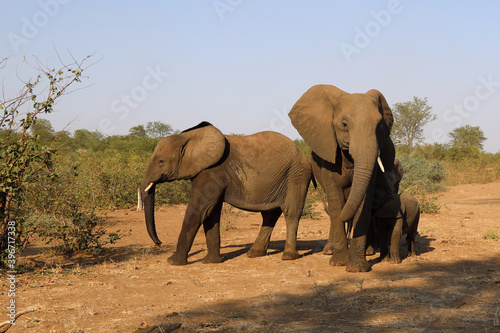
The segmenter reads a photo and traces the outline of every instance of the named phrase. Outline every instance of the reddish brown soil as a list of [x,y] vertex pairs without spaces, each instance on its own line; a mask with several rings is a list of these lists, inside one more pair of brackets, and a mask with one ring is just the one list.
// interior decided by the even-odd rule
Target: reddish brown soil
[[[35,306],[38,310],[20,317],[11,332],[128,332],[162,323],[181,324],[177,332],[423,332],[500,332],[500,240],[485,237],[485,232],[493,230],[500,236],[500,182],[486,184],[462,185],[450,188],[438,200],[444,207],[438,215],[422,215],[417,240],[418,258],[406,258],[406,249],[403,241],[401,248],[403,262],[398,265],[377,262],[378,254],[369,258],[373,271],[366,273],[347,273],[344,267],[328,266],[329,257],[320,253],[327,237],[329,221],[324,213],[317,219],[302,219],[299,229],[299,260],[281,261],[285,232],[284,220],[278,221],[267,257],[249,259],[245,253],[252,244],[260,226],[260,215],[227,208],[223,216],[222,251],[225,261],[220,264],[201,264],[205,252],[205,240],[201,231],[195,240],[187,266],[170,266],[166,260],[175,245],[186,206],[162,207],[157,214],[158,235],[164,243],[160,249],[154,249],[145,228],[143,214],[129,209],[107,213],[106,224],[110,230],[122,229],[128,233],[105,258],[82,257],[69,259],[40,254],[44,247],[35,245],[29,248],[21,260],[30,265],[44,265],[44,269],[17,275],[17,302],[19,310]],[[7,292],[2,287],[2,304],[7,304]],[[171,331],[173,327],[166,325],[164,331]]]

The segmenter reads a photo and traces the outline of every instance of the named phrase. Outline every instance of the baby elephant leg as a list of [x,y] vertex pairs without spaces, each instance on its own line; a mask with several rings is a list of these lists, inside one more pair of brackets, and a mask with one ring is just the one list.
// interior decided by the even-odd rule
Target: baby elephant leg
[[380,255],[380,261],[388,261],[389,257],[388,240],[392,230],[393,219],[380,218],[375,218],[376,222],[378,237],[379,241]]
[[397,219],[392,232],[390,250],[390,261],[395,264],[397,264],[401,263],[401,261],[399,253],[400,239],[402,234],[403,220],[404,219],[401,218]]

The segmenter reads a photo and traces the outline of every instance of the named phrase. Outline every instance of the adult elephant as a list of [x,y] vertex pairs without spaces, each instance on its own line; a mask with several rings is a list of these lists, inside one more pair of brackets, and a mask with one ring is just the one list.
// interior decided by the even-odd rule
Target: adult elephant
[[147,229],[151,239],[158,245],[162,244],[156,233],[154,213],[156,184],[183,179],[191,179],[191,193],[175,252],[168,260],[171,264],[182,265],[187,263],[187,256],[199,227],[203,224],[207,243],[207,255],[203,260],[204,264],[221,262],[219,225],[222,203],[226,202],[238,208],[253,211],[261,211],[263,223],[255,243],[247,253],[249,257],[266,256],[272,230],[283,211],[286,220],[287,232],[283,259],[295,259],[299,257],[296,247],[297,230],[309,184],[313,176],[309,160],[293,141],[276,132],[262,132],[247,136],[236,136],[224,135],[209,123],[203,122],[198,125],[181,133],[162,138],[157,145],[151,157],[142,182],[144,209]]
[[[393,144],[389,136],[393,122],[393,115],[383,95],[378,90],[371,90],[363,94],[350,94],[331,85],[317,85],[310,88],[295,104],[289,114],[293,125],[312,149],[312,164],[314,175],[326,192],[331,223],[329,238],[323,252],[332,255],[330,265],[345,265],[348,272],[364,272],[371,269],[365,257],[366,234],[370,223],[373,195],[375,186],[384,186],[385,181],[381,174],[382,165],[393,166],[395,153]],[[353,232],[349,249],[348,247],[345,223],[353,220]],[[380,168],[375,166],[378,159]]]

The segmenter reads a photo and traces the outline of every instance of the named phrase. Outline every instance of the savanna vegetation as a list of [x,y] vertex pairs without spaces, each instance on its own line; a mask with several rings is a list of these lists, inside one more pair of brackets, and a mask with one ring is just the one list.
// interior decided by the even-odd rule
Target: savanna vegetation
[[[55,69],[40,67],[36,78],[23,84],[18,95],[0,100],[0,206],[2,263],[7,264],[16,264],[9,261],[9,239],[13,239],[19,252],[35,235],[51,245],[54,252],[68,255],[84,251],[96,253],[104,250],[104,245],[120,241],[121,232],[109,233],[103,228],[101,216],[107,211],[119,208],[132,208],[136,205],[138,187],[150,156],[159,138],[178,131],[164,120],[131,127],[127,135],[106,136],[96,131],[78,129],[72,133],[54,130],[49,120],[39,116],[51,113],[54,103],[63,96],[68,87],[79,83],[86,68],[83,62]],[[486,138],[480,128],[467,125],[453,130],[450,134],[450,142],[445,144],[424,144],[423,127],[437,117],[431,112],[427,99],[415,97],[412,101],[394,104],[393,109],[395,120],[393,137],[397,147],[397,155],[406,171],[401,186],[401,190],[409,191],[420,200],[423,212],[436,213],[441,208],[435,201],[440,192],[445,190],[447,185],[490,182],[500,178],[500,153],[492,154],[483,151],[483,143]],[[157,186],[157,206],[185,203],[189,200],[190,181],[178,181]],[[304,215],[315,217],[314,207],[321,197],[311,187],[307,200]],[[296,144],[309,156],[311,150],[303,140],[295,140]]]

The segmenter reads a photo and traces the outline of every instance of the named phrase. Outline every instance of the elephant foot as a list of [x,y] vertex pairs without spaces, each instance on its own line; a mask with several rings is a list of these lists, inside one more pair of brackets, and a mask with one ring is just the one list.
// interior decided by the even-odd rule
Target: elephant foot
[[293,260],[298,259],[300,255],[299,255],[298,251],[285,251],[282,256],[282,260]]
[[384,262],[385,263],[389,262],[390,258],[389,259],[389,255],[382,256],[381,254],[380,258],[380,262]]
[[256,250],[251,248],[247,253],[247,256],[251,258],[253,258],[265,256],[267,255],[267,250]]
[[167,262],[172,265],[186,265],[187,263],[187,259],[185,256],[181,256],[177,254],[177,252],[174,253],[174,254],[167,259]]
[[206,264],[213,263],[219,263],[223,262],[223,260],[222,256],[219,255],[221,254],[210,255],[212,254],[208,254],[202,259],[202,263]]
[[347,249],[343,249],[345,250],[339,250],[333,251],[332,249],[332,256],[329,262],[330,265],[335,266],[344,266],[348,263],[349,253]]
[[349,272],[368,272],[370,269],[370,265],[363,257],[363,260],[359,260],[353,261],[348,262],[346,266],[346,271]]
[[399,253],[397,254],[392,254],[390,258],[390,261],[394,264],[399,264],[401,263],[401,259],[400,258]]
[[366,249],[365,254],[368,256],[374,255],[375,254],[375,250],[373,246],[369,245]]
[[333,243],[331,242],[327,242],[327,243],[324,248],[322,252],[325,255],[332,255],[333,253]]

